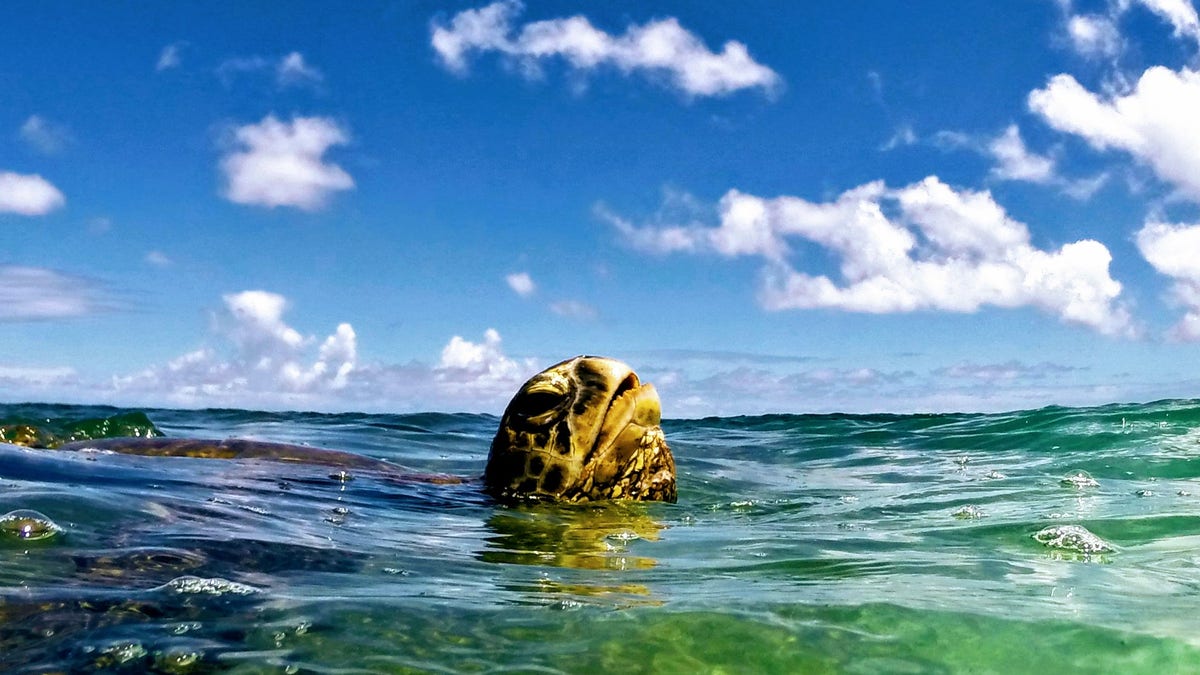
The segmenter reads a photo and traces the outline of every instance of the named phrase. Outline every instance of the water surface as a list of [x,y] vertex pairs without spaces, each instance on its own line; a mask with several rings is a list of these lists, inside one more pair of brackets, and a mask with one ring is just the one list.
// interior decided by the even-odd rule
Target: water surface
[[[0,525],[0,668],[8,672],[784,672],[831,673],[1192,672],[1200,670],[1195,612],[1200,600],[1200,401],[1168,401],[1148,404],[981,415],[771,416],[665,422],[679,469],[679,504],[507,507],[495,504],[472,485],[431,485],[274,462],[117,456],[0,446],[0,514],[18,512]],[[482,415],[333,415],[231,411],[133,411],[72,406],[0,405],[0,425],[28,424],[55,439],[149,432],[153,427],[170,436],[254,438],[329,447],[394,461],[418,471],[478,476],[498,419]],[[30,510],[62,529],[20,528]]]

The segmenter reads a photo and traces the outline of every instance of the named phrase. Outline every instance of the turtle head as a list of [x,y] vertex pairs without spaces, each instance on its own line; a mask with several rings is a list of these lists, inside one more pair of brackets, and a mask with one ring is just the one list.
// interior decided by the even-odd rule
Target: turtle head
[[602,357],[580,356],[549,367],[525,383],[509,403],[491,447],[484,479],[489,493],[500,499],[582,501],[621,499],[675,501],[676,492],[674,459],[660,429],[661,408],[657,393],[652,384],[643,384],[626,363]]

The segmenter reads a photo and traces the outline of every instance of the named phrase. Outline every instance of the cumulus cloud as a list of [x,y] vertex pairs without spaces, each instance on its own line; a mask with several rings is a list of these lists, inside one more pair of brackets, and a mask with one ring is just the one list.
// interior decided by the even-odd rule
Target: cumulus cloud
[[1193,341],[1200,340],[1200,255],[1200,224],[1176,224],[1152,221],[1145,224],[1136,237],[1136,243],[1144,258],[1160,273],[1173,279],[1172,294],[1175,301],[1185,309],[1185,314],[1171,331],[1171,336],[1178,340]]
[[536,285],[528,273],[523,272],[509,274],[505,278],[507,283],[510,288],[521,297],[528,297],[536,291]]
[[712,52],[699,37],[682,27],[674,17],[628,26],[624,34],[613,35],[596,28],[586,17],[580,16],[532,22],[515,29],[511,22],[524,8],[517,0],[502,0],[481,8],[461,11],[447,23],[435,22],[432,27],[431,43],[443,65],[454,72],[466,73],[470,56],[476,52],[497,52],[516,61],[524,73],[531,76],[540,74],[540,61],[558,57],[578,71],[590,71],[600,67],[613,67],[626,74],[640,72],[661,77],[688,96],[722,96],[744,89],[757,88],[771,95],[781,87],[783,81],[776,72],[752,59],[745,44],[735,41],[726,42],[719,53]]
[[[767,199],[731,190],[719,201],[720,226],[637,227],[622,218],[609,219],[631,246],[656,253],[711,251],[726,257],[753,256],[764,259],[759,300],[769,310],[827,308],[876,314],[925,310],[973,312],[984,306],[1033,307],[1109,335],[1132,335],[1134,330],[1128,311],[1118,300],[1122,286],[1109,276],[1110,253],[1104,245],[1092,240],[1074,241],[1052,252],[1033,248],[1027,226],[1009,217],[989,192],[957,191],[932,176],[901,189],[889,189],[880,181],[849,189],[832,202],[816,203],[790,196]],[[840,279],[798,271],[789,263],[791,237],[821,246],[839,259]]]
[[100,285],[93,281],[44,268],[21,266],[0,266],[0,321],[20,321],[74,318],[98,313],[108,309],[110,305]]
[[253,409],[269,409],[422,411],[437,410],[499,413],[521,383],[540,369],[536,359],[509,357],[504,351],[499,332],[489,328],[478,343],[453,335],[431,363],[418,361],[400,365],[361,362],[357,333],[350,323],[341,323],[324,339],[303,333],[286,320],[290,302],[282,295],[258,289],[223,295],[221,308],[213,316],[211,338],[195,349],[141,371],[112,378],[108,383],[78,383],[73,389],[88,391],[92,401],[98,397],[126,405],[171,405],[185,407],[231,406]]
[[440,359],[433,371],[434,380],[441,395],[464,400],[481,399],[498,401],[506,401],[526,379],[538,370],[534,359],[517,360],[504,354],[500,333],[491,327],[485,331],[482,342],[472,342],[455,334],[442,350]]
[[162,366],[153,367],[130,376],[115,378],[112,386],[120,394],[152,393],[166,397],[172,404],[193,405],[217,405],[255,401],[276,406],[315,400],[345,387],[357,363],[357,336],[349,323],[343,323],[317,347],[315,358],[310,354],[317,340],[299,333],[282,319],[288,304],[284,296],[259,290],[223,295],[224,307],[215,320],[216,334],[232,348],[228,354],[208,346],[181,355]]
[[1120,150],[1128,153],[1192,200],[1200,200],[1200,73],[1186,68],[1176,72],[1159,65],[1146,70],[1132,90],[1124,94],[1096,94],[1086,89],[1070,75],[1062,74],[1052,77],[1046,87],[1033,91],[1028,98],[1029,108],[1057,130],[1079,136],[1097,150]]
[[322,208],[334,192],[354,188],[354,180],[340,166],[326,161],[324,156],[329,148],[350,142],[347,133],[331,119],[319,117],[298,117],[289,122],[283,122],[269,114],[259,124],[250,124],[236,128],[233,133],[235,148],[222,158],[220,165],[226,179],[224,196],[232,202],[270,207],[289,206],[311,211]]
[[62,151],[71,138],[69,131],[63,126],[53,123],[38,115],[31,115],[20,127],[18,134],[22,141],[42,154],[52,155]]
[[13,213],[29,216],[43,215],[63,206],[66,198],[53,184],[36,174],[28,175],[0,171],[0,213]]

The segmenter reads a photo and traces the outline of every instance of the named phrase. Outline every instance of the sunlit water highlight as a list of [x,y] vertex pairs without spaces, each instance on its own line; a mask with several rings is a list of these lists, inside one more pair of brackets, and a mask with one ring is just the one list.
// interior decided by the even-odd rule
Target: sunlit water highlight
[[[471,485],[430,485],[276,462],[133,457],[0,446],[0,670],[7,672],[850,672],[1196,672],[1200,664],[1200,401],[1171,401],[1152,404],[981,415],[775,416],[666,422],[679,467],[679,503],[510,508],[496,505]],[[336,415],[150,410],[149,420],[170,437],[238,437],[317,445],[391,460],[421,472],[480,475],[497,419],[478,415]],[[0,406],[0,425],[57,438],[145,432],[139,418],[108,407]]]

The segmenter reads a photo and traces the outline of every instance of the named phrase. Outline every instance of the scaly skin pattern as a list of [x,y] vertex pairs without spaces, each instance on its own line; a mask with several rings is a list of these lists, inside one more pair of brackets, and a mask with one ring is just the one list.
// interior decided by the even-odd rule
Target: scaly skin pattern
[[552,366],[527,382],[508,405],[491,448],[485,478],[486,490],[499,500],[550,500],[575,502],[616,499],[676,501],[675,462],[659,426],[661,414],[658,396],[652,385],[642,383],[626,364],[602,357],[580,356]]

